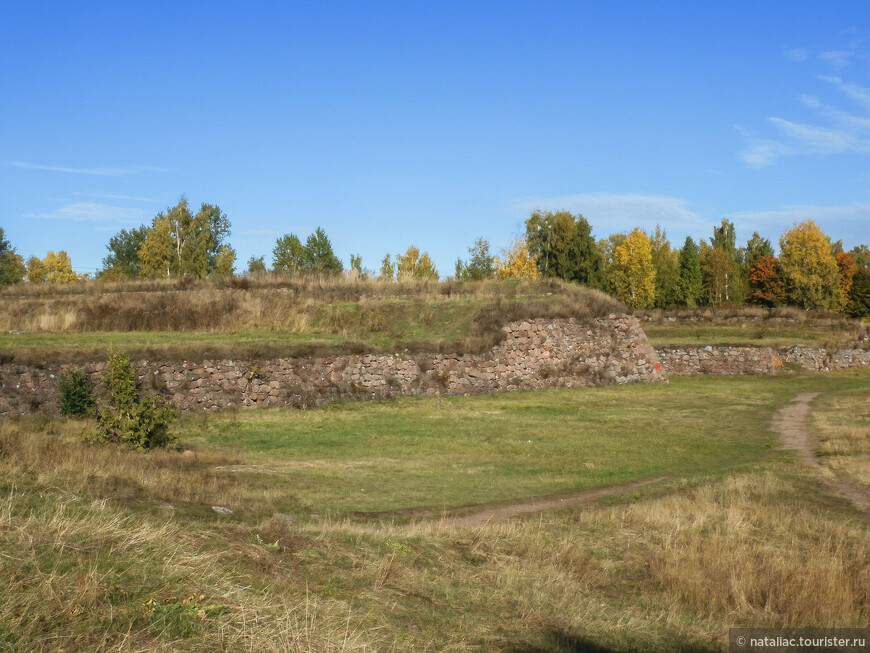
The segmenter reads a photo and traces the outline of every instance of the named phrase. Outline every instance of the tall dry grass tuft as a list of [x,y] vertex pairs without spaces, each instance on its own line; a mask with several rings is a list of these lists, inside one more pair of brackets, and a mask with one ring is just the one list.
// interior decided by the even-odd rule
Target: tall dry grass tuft
[[727,615],[735,624],[778,627],[795,626],[837,627],[867,625],[870,621],[870,529],[865,522],[831,517],[823,505],[795,505],[795,489],[791,481],[771,472],[736,476],[715,485],[704,486],[683,494],[637,504],[621,510],[622,525],[642,537],[644,562],[651,579],[699,613]]
[[50,487],[32,493],[13,489],[4,497],[0,517],[0,603],[4,612],[0,628],[0,649],[14,651],[166,651],[189,650],[240,651],[319,651],[330,653],[368,649],[362,632],[356,628],[344,606],[319,607],[317,599],[299,588],[282,588],[282,592],[270,592],[265,578],[245,572],[245,567],[264,555],[264,547],[216,532],[204,533],[175,521],[154,518],[113,507],[105,501],[86,501]]

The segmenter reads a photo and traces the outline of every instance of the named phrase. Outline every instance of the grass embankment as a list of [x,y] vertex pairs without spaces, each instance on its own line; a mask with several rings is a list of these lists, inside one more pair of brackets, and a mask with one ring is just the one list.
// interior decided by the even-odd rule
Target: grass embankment
[[227,281],[108,284],[84,283],[61,287],[6,290],[0,297],[5,310],[0,315],[0,359],[30,362],[101,360],[109,344],[122,347],[134,357],[197,360],[208,358],[254,358],[409,350],[416,351],[480,351],[496,343],[506,322],[537,317],[597,317],[626,309],[603,293],[556,281],[451,283],[350,281],[340,277],[268,277]]
[[718,309],[679,309],[671,311],[642,312],[643,328],[654,347],[678,347],[716,345],[788,347],[798,345],[836,349],[842,347],[867,347],[868,327],[860,321],[847,318],[841,314],[826,312],[809,312],[790,307],[768,309],[748,307],[733,307]]
[[[445,650],[526,651],[723,650],[729,626],[870,626],[870,526],[847,502],[833,495],[818,471],[795,464],[793,455],[776,451],[769,417],[799,391],[824,390],[831,406],[870,395],[870,377],[865,372],[812,377],[678,379],[667,385],[591,389],[335,407],[306,413],[261,411],[183,422],[181,434],[198,452],[139,452],[83,447],[74,437],[79,424],[32,419],[0,425],[0,650],[129,650],[268,651]],[[674,478],[630,497],[521,521],[469,529],[448,527],[439,519],[410,522],[342,516],[399,503],[420,483],[428,483],[428,494],[404,505],[455,505],[482,498],[518,498],[534,482],[542,494],[656,474],[671,461]],[[859,421],[849,441],[867,442],[870,427]],[[219,517],[210,510],[215,503],[235,509],[234,515]],[[272,513],[280,509],[299,518],[294,523]],[[273,462],[297,462],[270,472]]]

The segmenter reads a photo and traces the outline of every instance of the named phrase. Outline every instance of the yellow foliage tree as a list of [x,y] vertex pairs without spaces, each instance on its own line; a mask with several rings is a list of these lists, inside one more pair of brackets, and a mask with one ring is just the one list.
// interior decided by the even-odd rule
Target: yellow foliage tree
[[43,261],[44,274],[46,282],[51,283],[71,283],[77,280],[77,274],[72,270],[71,260],[67,252],[62,250],[58,252],[49,251]]
[[398,280],[417,279],[426,279],[438,281],[439,276],[437,270],[433,262],[427,253],[420,254],[419,249],[410,245],[405,254],[396,254],[396,268]]
[[142,263],[141,274],[147,277],[153,277],[170,276],[174,253],[171,236],[172,232],[172,224],[169,218],[163,216],[159,216],[154,220],[152,228],[148,230],[147,236],[138,250],[139,257]]
[[790,302],[806,309],[835,309],[843,305],[843,301],[840,274],[836,259],[832,251],[830,239],[813,221],[808,220],[797,224],[780,238],[780,263],[787,284]]
[[526,239],[522,238],[513,241],[509,249],[502,249],[501,254],[494,258],[496,277],[500,279],[536,279],[539,275],[535,259],[530,254]]
[[649,308],[654,305],[656,288],[655,284],[656,272],[652,256],[652,246],[649,238],[640,228],[634,228],[622,242],[615,247],[613,254],[615,268],[613,278],[614,285],[617,295],[623,303],[632,308]]
[[43,260],[35,256],[31,256],[26,263],[26,278],[29,283],[44,283],[46,272]]

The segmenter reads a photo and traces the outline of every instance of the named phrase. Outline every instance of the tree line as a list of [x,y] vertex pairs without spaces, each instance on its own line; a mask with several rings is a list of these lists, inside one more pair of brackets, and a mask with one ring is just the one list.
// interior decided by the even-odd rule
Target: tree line
[[631,308],[668,308],[674,306],[717,306],[746,304],[770,307],[792,305],[807,309],[840,311],[856,317],[870,316],[870,249],[863,243],[846,252],[841,241],[832,242],[815,222],[808,220],[795,225],[780,237],[778,254],[769,240],[755,232],[743,247],[737,244],[734,223],[724,218],[708,240],[687,237],[680,250],[673,249],[664,230],[658,227],[650,235],[639,228],[595,241],[590,224],[583,216],[565,211],[553,212],[534,211],[526,222],[525,243],[540,275],[575,281],[613,294]]
[[[734,223],[724,218],[708,240],[687,237],[681,248],[673,248],[662,227],[649,234],[639,228],[595,240],[590,223],[580,214],[534,210],[525,222],[525,233],[496,255],[485,238],[478,238],[468,250],[469,258],[456,260],[454,280],[557,278],[578,283],[613,294],[630,308],[664,308],[747,304],[771,307],[783,305],[840,311],[855,317],[870,316],[870,249],[863,243],[846,252],[841,241],[832,242],[815,222],[807,220],[786,231],[779,240],[779,250],[756,232],[743,246],[737,244]],[[168,277],[224,277],[234,275],[236,253],[229,243],[230,221],[217,205],[203,203],[195,214],[184,196],[177,204],[156,215],[151,224],[122,230],[111,238],[97,280]],[[263,274],[269,271],[307,273],[339,273],[345,271],[325,231],[319,227],[304,240],[292,232],[276,239],[269,267],[264,256],[249,259],[247,274]],[[30,257],[26,262],[5,238],[0,227],[0,283],[66,283],[89,276],[75,274],[67,252],[48,252],[44,258]],[[358,277],[376,277],[382,280],[437,279],[441,277],[429,254],[412,245],[403,253],[384,256],[377,272],[363,269],[361,257],[351,254],[348,274]]]

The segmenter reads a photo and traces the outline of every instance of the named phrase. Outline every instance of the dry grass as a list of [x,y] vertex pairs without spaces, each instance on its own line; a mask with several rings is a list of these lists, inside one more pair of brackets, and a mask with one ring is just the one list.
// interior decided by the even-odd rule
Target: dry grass
[[330,542],[359,542],[374,538],[387,543],[392,553],[355,560],[355,566],[364,568],[373,594],[396,602],[390,607],[399,617],[379,616],[397,629],[403,618],[416,625],[421,602],[439,616],[426,635],[433,651],[447,645],[452,650],[585,650],[624,651],[723,650],[729,627],[841,626],[870,627],[870,528],[837,499],[805,500],[820,488],[810,476],[796,476],[789,467],[773,464],[754,472],[694,485],[673,486],[670,494],[610,507],[586,507],[575,511],[457,531],[435,521],[405,527],[326,523],[319,536]]
[[[262,278],[196,282],[82,283],[65,286],[32,286],[24,283],[1,292],[4,310],[0,316],[0,358],[25,363],[62,359],[69,351],[76,362],[102,357],[105,347],[86,334],[107,334],[135,356],[194,359],[209,357],[256,357],[326,355],[408,349],[414,351],[480,351],[499,339],[502,326],[509,320],[539,317],[597,317],[626,309],[604,293],[556,281],[451,283],[421,282],[385,283],[347,280],[342,277],[297,277],[267,276]],[[65,334],[66,343],[39,336],[46,334]],[[153,344],[147,334],[160,334],[160,345]]]
[[735,625],[781,627],[818,626],[830,627],[863,626],[870,624],[870,542],[866,523],[827,514],[821,506],[795,504],[794,481],[770,471],[731,478],[717,485],[704,486],[688,493],[633,506],[621,513],[624,520],[638,535],[644,533],[649,574],[694,611],[705,615],[720,614]]
[[17,421],[0,421],[0,463],[8,464],[7,481],[13,480],[17,474],[38,474],[37,479],[44,484],[61,485],[73,493],[86,493],[96,498],[133,499],[160,501],[205,502],[223,499],[232,480],[222,478],[213,471],[214,467],[235,462],[226,455],[206,452],[156,450],[152,452],[119,449],[108,446],[89,446],[82,443],[80,435],[83,427],[82,423],[47,421],[43,417]]
[[[365,650],[365,639],[334,606],[319,608],[317,600],[296,584],[273,596],[266,574],[274,570],[273,552],[235,532],[204,532],[190,529],[182,523],[128,512],[101,501],[86,501],[46,489],[34,495],[12,489],[5,497],[0,514],[0,576],[5,580],[0,593],[0,651],[168,651],[331,652]],[[291,560],[294,551],[283,550]],[[246,570],[260,569],[260,576]]]
[[[366,650],[366,637],[351,628],[346,606],[322,605],[293,574],[301,552],[317,546],[316,542],[284,520],[271,517],[249,526],[233,522],[223,523],[207,507],[226,499],[237,501],[243,494],[253,507],[259,500],[255,490],[236,487],[230,474],[223,479],[210,470],[232,459],[179,452],[141,452],[84,446],[74,437],[72,424],[31,421],[0,423],[0,651],[176,651],[325,652]],[[182,506],[186,501],[201,503],[201,512],[153,508],[153,502],[169,501]]]
[[815,325],[820,327],[850,324],[855,321],[840,313],[829,311],[809,311],[793,306],[783,306],[771,308],[743,305],[728,305],[720,307],[674,307],[666,311],[661,309],[636,310],[635,314],[645,321],[658,322],[665,320],[671,320],[691,322],[744,321],[748,320],[763,321],[776,321]]
[[817,453],[823,464],[837,475],[844,477],[853,484],[865,490],[870,490],[870,392],[865,390],[835,395],[831,397],[822,397],[818,408],[813,410],[813,419],[818,441]]

